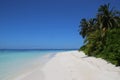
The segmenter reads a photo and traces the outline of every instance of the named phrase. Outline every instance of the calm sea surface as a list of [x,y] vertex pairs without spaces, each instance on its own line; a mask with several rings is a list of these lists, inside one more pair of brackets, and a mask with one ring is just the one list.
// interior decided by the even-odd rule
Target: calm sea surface
[[[0,50],[0,80],[10,80],[10,78],[21,72],[23,70],[29,68],[34,66],[32,65],[38,65],[36,64],[41,63],[41,60],[46,58],[42,58],[43,56],[48,54],[53,55],[58,52],[63,51],[69,51],[67,50]],[[43,59],[40,59],[41,58]],[[37,62],[38,61],[40,62]],[[35,63],[36,62],[38,63]]]

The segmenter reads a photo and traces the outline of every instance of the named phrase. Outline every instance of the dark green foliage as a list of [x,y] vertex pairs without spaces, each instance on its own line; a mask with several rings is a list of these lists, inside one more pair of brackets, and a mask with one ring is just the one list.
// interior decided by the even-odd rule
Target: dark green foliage
[[84,46],[83,46],[79,49],[83,51],[89,56],[91,56],[100,57],[118,66],[120,66],[120,15],[119,11],[116,11],[112,9],[110,11],[109,7],[109,3],[108,5],[101,5],[96,16],[96,18],[93,18],[89,20],[83,19],[81,20],[80,27],[80,35],[82,35],[84,39]]
[[106,36],[107,34],[105,41],[106,43],[102,46],[105,46],[103,51],[101,53],[102,58],[103,58],[112,63],[116,65],[120,65],[120,28],[115,29],[109,30],[108,29]]

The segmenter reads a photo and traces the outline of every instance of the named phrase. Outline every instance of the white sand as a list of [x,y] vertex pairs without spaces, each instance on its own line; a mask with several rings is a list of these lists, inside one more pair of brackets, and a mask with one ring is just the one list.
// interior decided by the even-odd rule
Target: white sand
[[111,64],[106,62],[106,61],[99,58],[89,57],[86,56],[83,52],[73,51],[70,51],[66,52],[62,52],[58,53],[50,60],[46,63],[44,67],[40,68],[42,67],[35,68],[37,69],[31,71],[31,72],[24,74],[19,77],[18,77],[14,80],[120,80],[120,67],[115,67],[115,66]]

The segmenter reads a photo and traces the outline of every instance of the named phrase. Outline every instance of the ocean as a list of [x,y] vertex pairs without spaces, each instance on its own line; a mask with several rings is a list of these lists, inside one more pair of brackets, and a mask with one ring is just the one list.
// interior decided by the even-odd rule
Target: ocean
[[[49,59],[54,56],[57,52],[65,51],[69,51],[67,50],[0,50],[0,80],[9,80],[13,77],[17,76],[18,74],[23,73],[23,72],[28,70],[38,65],[42,65],[44,63]],[[49,55],[51,56],[43,57],[46,55],[50,54]]]

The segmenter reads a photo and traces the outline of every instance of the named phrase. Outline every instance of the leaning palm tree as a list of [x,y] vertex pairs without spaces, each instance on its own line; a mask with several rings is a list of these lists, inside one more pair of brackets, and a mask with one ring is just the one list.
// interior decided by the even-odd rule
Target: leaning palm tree
[[79,34],[82,35],[83,38],[85,38],[87,34],[88,26],[88,21],[87,20],[83,18],[80,23],[79,28]]
[[84,38],[90,34],[90,32],[91,32],[95,31],[96,27],[96,20],[97,19],[93,18],[89,20],[87,20],[83,18],[80,23],[80,27],[79,25],[80,29],[79,34],[82,35],[83,39]]

